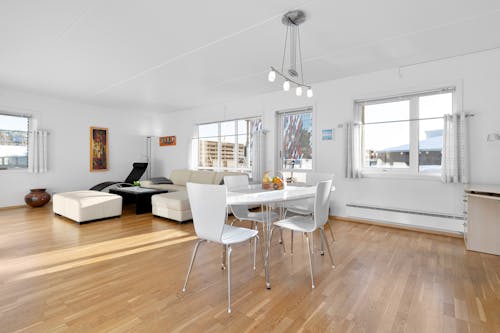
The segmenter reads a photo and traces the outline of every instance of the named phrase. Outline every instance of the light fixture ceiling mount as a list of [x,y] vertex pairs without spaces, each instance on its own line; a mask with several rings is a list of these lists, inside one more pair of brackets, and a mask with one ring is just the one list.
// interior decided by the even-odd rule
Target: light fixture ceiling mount
[[[286,27],[286,31],[281,70],[277,70],[275,67],[271,66],[271,70],[268,74],[268,81],[273,82],[276,80],[276,76],[279,76],[284,79],[283,88],[284,91],[289,91],[291,82],[296,85],[296,95],[301,97],[303,88],[307,88],[306,96],[310,98],[313,96],[312,86],[304,83],[300,37],[300,31],[299,26],[306,21],[306,16],[304,11],[300,10],[294,10],[288,12],[283,15],[282,20],[283,25]],[[285,70],[285,62],[288,49],[289,67]]]

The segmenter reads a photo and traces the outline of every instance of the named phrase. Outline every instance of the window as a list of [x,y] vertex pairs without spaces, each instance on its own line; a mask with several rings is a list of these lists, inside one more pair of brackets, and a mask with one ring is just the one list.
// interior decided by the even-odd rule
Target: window
[[216,170],[225,170],[242,171],[251,173],[252,165],[252,133],[262,130],[262,123],[261,118],[250,118],[204,124],[198,125],[195,136],[193,139],[194,146],[195,164],[197,169]]
[[[278,113],[278,131],[279,167],[282,171],[301,170],[312,170],[313,165],[313,161],[312,157],[313,153],[312,148],[313,137],[312,108],[307,109],[292,111]],[[287,176],[289,172],[285,172]]]
[[29,117],[23,116],[17,116],[4,114],[0,114],[0,170],[13,169],[26,169],[28,166],[28,143]]
[[442,160],[444,114],[453,114],[454,96],[455,88],[446,88],[441,90],[403,96],[395,98],[357,102],[356,107],[362,126],[362,164],[364,173],[376,173],[381,172],[411,174],[415,175],[422,174],[440,175]]

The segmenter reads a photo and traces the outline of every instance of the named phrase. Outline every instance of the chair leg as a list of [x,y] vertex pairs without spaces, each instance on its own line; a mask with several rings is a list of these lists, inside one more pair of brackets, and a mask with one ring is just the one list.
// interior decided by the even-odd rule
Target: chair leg
[[253,245],[254,243],[253,250],[253,269],[256,270],[256,251],[258,238],[259,238],[257,234],[253,240]]
[[323,256],[324,256],[324,248],[323,239],[320,235],[320,255]]
[[222,257],[221,266],[221,270],[225,270],[226,268],[227,249],[226,248],[223,244],[222,247]]
[[230,245],[226,245],[227,257],[227,276],[228,296],[228,313],[231,313],[231,252],[232,250]]
[[[311,255],[312,252],[311,247],[309,236],[307,233],[304,233],[304,234],[306,238],[308,249],[308,253],[310,265],[310,271],[312,286],[313,290],[315,287],[313,273],[313,267]],[[311,234],[312,236],[312,233]]]
[[[250,239],[249,242],[251,248],[253,242],[253,255],[254,259],[253,260],[253,266],[255,271],[255,261],[256,243],[255,239]],[[251,225],[251,229],[257,230],[256,223],[257,222],[252,221]]]
[[311,253],[314,254],[314,237],[312,237],[312,232],[311,234],[310,242],[311,246]]
[[332,241],[336,241],[336,238],[333,231],[332,225],[329,220],[327,220],[328,226],[328,228],[330,232],[332,239]]
[[323,242],[326,246],[331,262],[333,268],[335,267],[335,263],[330,249],[329,245],[326,240],[326,235],[325,237],[324,229],[322,228],[320,228],[320,234]]
[[283,237],[283,232],[282,228],[279,228],[280,234],[280,244],[282,244],[284,254],[285,252],[286,254],[285,242],[284,244]]
[[192,268],[197,252],[200,244],[206,240],[203,240],[199,239],[195,245],[190,263],[185,281],[182,291],[185,292],[186,290],[187,284]]
[[291,230],[291,247],[290,251],[291,249],[291,254],[293,254],[293,244],[294,236],[294,232],[295,231]]
[[[269,243],[270,242],[271,244],[273,234],[275,229],[277,228],[275,227],[274,226],[271,230]],[[284,242],[281,242],[281,244],[283,248],[283,251],[286,255],[286,250]],[[278,227],[279,230],[281,235],[282,235],[282,228],[280,228]]]
[[[280,239],[279,243],[284,245],[283,246],[284,252],[285,250],[283,239],[283,234],[281,228],[280,229]],[[278,218],[281,219],[282,219],[282,207],[278,207]]]
[[[265,259],[264,257],[264,253],[262,249],[262,246],[260,241],[260,237],[257,235],[256,234],[255,239],[256,243],[260,244],[258,245],[260,249],[260,250],[261,257],[263,264]],[[255,251],[254,254],[254,270],[256,269],[255,266]]]

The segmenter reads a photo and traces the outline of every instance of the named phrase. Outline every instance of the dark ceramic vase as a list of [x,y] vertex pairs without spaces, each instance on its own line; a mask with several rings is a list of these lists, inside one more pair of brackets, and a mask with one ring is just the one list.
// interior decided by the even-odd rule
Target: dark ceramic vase
[[38,188],[40,189],[30,189],[30,193],[28,193],[25,197],[25,203],[30,206],[33,207],[40,207],[44,205],[51,200],[51,195],[44,189]]

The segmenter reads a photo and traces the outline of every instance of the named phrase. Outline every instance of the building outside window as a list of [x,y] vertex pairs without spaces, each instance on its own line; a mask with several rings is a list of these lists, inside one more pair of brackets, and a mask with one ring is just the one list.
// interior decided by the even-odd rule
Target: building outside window
[[455,88],[447,88],[434,91],[383,99],[356,102],[356,107],[362,128],[362,158],[363,174],[380,173],[408,174],[417,175],[422,174],[439,175],[441,171],[444,121],[443,116],[454,112]]
[[193,140],[195,163],[197,169],[213,170],[242,171],[250,174],[252,170],[252,158],[253,150],[252,137],[253,133],[262,130],[262,119],[260,117],[256,118],[241,119],[203,124],[197,125],[195,136]]
[[28,169],[28,135],[30,118],[26,116],[21,116],[5,114],[0,114],[0,170],[13,169]]

